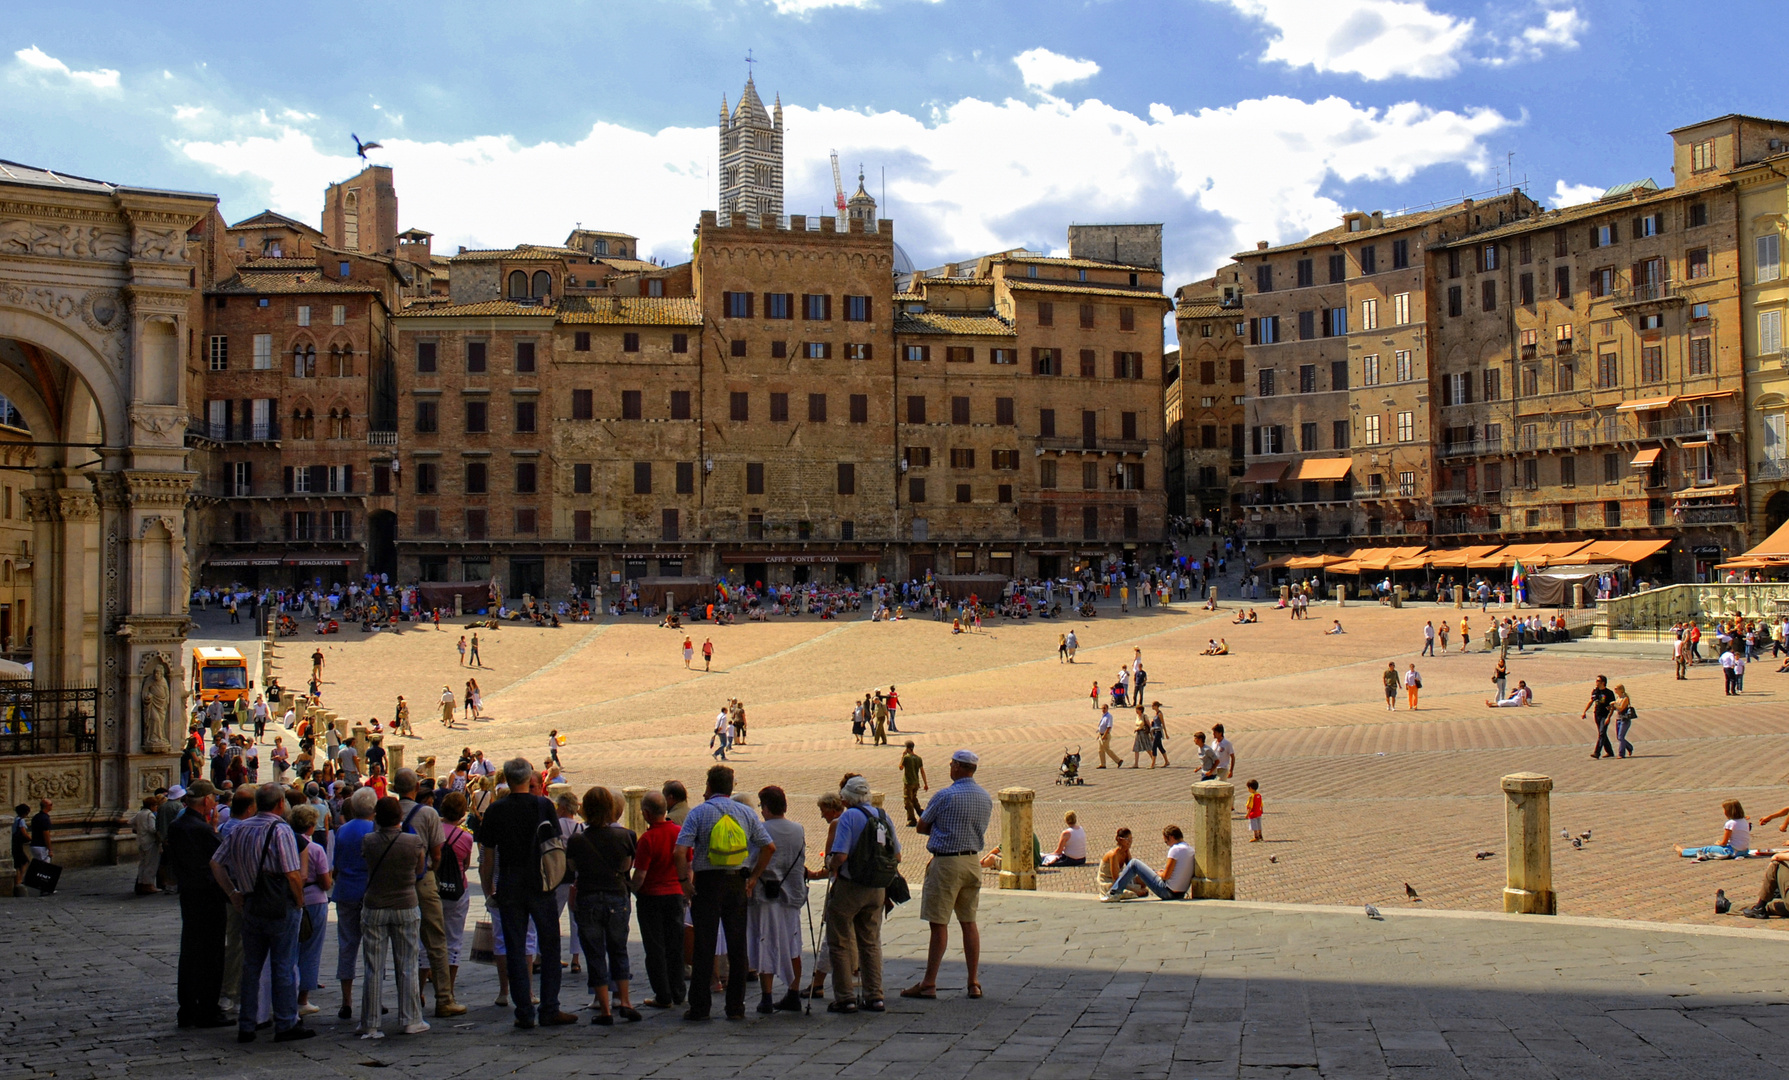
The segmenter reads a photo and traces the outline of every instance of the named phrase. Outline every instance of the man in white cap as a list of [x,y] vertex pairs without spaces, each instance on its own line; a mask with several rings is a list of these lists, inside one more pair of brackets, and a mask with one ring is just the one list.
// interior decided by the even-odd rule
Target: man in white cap
[[[927,968],[922,981],[900,992],[904,998],[936,998],[936,979],[948,942],[948,925],[953,911],[961,927],[967,971],[967,997],[980,998],[983,991],[978,981],[980,942],[976,923],[981,883],[979,857],[992,811],[992,797],[973,778],[980,760],[974,752],[961,748],[952,754],[949,767],[952,784],[933,794],[916,830],[927,838],[927,850],[931,855],[922,892],[920,915],[930,926]],[[1008,842],[1023,843],[1029,838],[1009,838]]]

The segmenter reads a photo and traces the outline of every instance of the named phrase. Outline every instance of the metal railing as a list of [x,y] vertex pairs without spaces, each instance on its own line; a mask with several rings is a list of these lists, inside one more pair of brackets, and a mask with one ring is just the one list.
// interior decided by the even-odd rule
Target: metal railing
[[1041,437],[1036,440],[1037,447],[1046,450],[1090,450],[1120,453],[1145,453],[1150,445],[1146,440],[1131,440],[1078,436],[1074,437]]
[[98,691],[95,686],[39,687],[26,680],[0,680],[0,757],[93,752],[97,745],[97,719]]
[[1664,302],[1683,298],[1679,283],[1668,281],[1660,282],[1643,282],[1615,290],[1610,296],[1616,307],[1638,304]]
[[1741,430],[1743,418],[1737,415],[1717,414],[1706,417],[1670,417],[1658,420],[1644,421],[1639,424],[1640,437],[1644,439],[1692,436],[1710,436],[1716,433],[1733,433]]
[[1763,459],[1754,463],[1752,478],[1758,480],[1780,480],[1789,478],[1789,459]]
[[1440,457],[1454,457],[1496,455],[1504,452],[1504,440],[1500,437],[1493,439],[1479,439],[1451,442],[1444,442],[1440,450]]
[[208,421],[203,419],[189,418],[188,430],[190,434],[216,442],[273,441],[280,439],[278,420],[240,424],[232,424]]

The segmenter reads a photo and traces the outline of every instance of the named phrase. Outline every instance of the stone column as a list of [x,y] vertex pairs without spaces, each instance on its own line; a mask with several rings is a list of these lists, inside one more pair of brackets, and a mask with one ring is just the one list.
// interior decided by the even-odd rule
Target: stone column
[[1002,836],[999,879],[999,888],[1036,891],[1037,877],[1032,844],[1035,791],[1023,788],[1006,788],[999,792],[1002,814]]
[[1463,587],[1459,585],[1452,586],[1453,598],[1453,606],[1457,609],[1463,609],[1465,605],[1465,592]]
[[1575,583],[1572,587],[1572,592],[1571,607],[1574,609],[1581,609],[1585,607],[1585,589],[1583,583]]
[[1340,608],[1345,607],[1346,586],[1338,584],[1333,587],[1334,602],[1336,607]]
[[400,743],[395,743],[387,747],[387,764],[388,772],[393,775],[405,766],[405,746]]
[[1195,869],[1188,896],[1194,899],[1235,899],[1235,885],[1232,868],[1232,814],[1234,786],[1226,780],[1199,781],[1192,785],[1195,807],[1192,841],[1194,849]]
[[1213,585],[1208,588],[1209,601],[1214,608],[1218,600],[1218,587]]
[[1557,897],[1552,888],[1550,842],[1550,792],[1554,784],[1548,776],[1531,773],[1517,773],[1502,777],[1501,786],[1506,796],[1507,883],[1503,893],[1503,909],[1509,913],[1553,915],[1557,913]]
[[1285,604],[1289,603],[1291,595],[1291,589],[1289,585],[1281,585],[1279,588],[1279,595],[1281,603]]
[[625,826],[637,835],[642,834],[647,828],[642,809],[642,800],[648,789],[642,786],[630,786],[623,789],[626,804],[624,820]]
[[364,755],[367,745],[367,727],[362,723],[352,724],[351,735],[348,740],[357,752]]

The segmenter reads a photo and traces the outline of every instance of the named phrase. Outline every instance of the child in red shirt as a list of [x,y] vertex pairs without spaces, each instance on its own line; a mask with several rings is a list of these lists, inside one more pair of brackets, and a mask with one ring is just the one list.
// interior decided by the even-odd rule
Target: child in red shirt
[[1249,842],[1258,842],[1263,839],[1262,830],[1263,800],[1259,792],[1258,780],[1250,779],[1246,784],[1249,794],[1245,816],[1252,834]]

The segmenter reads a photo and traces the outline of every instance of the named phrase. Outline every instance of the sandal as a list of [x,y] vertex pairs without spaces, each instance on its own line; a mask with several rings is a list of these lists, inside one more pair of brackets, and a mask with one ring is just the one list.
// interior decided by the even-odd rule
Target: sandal
[[899,991],[902,998],[935,1000],[937,996],[935,986],[930,986],[923,984],[918,984]]
[[874,999],[863,1004],[861,1008],[865,1011],[881,1013],[886,1011],[886,1006],[883,999]]
[[969,983],[966,996],[972,999],[979,999],[983,997],[983,991],[980,983]]
[[640,1022],[644,1019],[639,1011],[629,1006],[623,1005],[614,1006],[614,1013],[630,1023]]
[[826,1011],[830,1013],[834,1013],[853,1014],[859,1011],[858,1005],[853,1001],[833,1001],[828,1003]]

